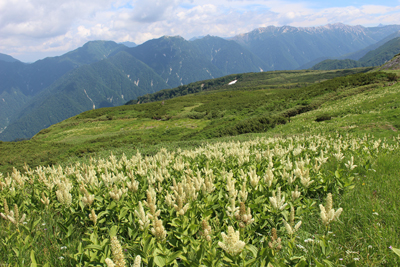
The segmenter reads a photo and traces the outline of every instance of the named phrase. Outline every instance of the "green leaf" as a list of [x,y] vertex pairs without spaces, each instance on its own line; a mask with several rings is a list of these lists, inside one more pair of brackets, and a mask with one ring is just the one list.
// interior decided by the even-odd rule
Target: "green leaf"
[[356,265],[355,261],[352,262],[346,265],[346,267],[356,267]]
[[176,260],[176,258],[180,257],[181,253],[182,252],[178,251],[176,252],[175,252],[169,255],[168,256],[166,260],[166,264],[169,265],[175,260]]
[[37,265],[35,257],[35,253],[34,250],[31,250],[30,256],[31,260],[32,261],[30,266],[32,267],[36,267]]
[[400,249],[394,248],[392,248],[392,251],[400,257]]
[[118,231],[118,226],[114,225],[113,225],[110,230],[109,233],[110,237],[116,236]]
[[303,260],[299,262],[294,266],[297,267],[304,267],[308,266],[307,262],[304,260]]
[[117,205],[113,200],[107,208],[109,210],[113,210]]
[[256,260],[256,258],[254,258],[250,260],[245,262],[244,265],[245,266],[252,266],[252,265]]
[[319,262],[313,257],[315,263],[317,267],[324,267],[324,265]]
[[125,207],[124,206],[121,210],[119,215],[118,218],[120,221],[123,217],[124,219],[127,213],[128,213],[129,209]]
[[166,261],[164,257],[163,256],[159,256],[159,255],[155,257],[154,260],[155,264],[158,266],[162,267],[166,265]]
[[258,250],[254,245],[248,244],[247,243],[246,248],[250,251],[251,251],[254,257],[256,258],[258,253]]
[[70,224],[67,229],[68,229],[68,231],[65,238],[69,238],[74,232],[75,228],[74,228],[73,224]]
[[15,253],[18,258],[19,256],[19,250],[16,248],[12,248],[12,249]]
[[68,233],[68,228],[59,222],[58,221],[58,225],[64,233]]
[[107,214],[109,214],[109,212],[107,211],[104,211],[100,212],[97,216],[98,220],[103,216]]
[[231,259],[225,256],[224,255],[223,260],[230,263],[231,262],[233,262]]
[[90,249],[100,250],[101,251],[103,249],[102,246],[93,244],[91,244],[89,245],[84,248],[85,250]]
[[334,265],[331,261],[327,260],[324,259],[323,262],[326,263],[327,266],[330,267],[334,267]]
[[30,230],[32,230],[39,224],[42,219],[41,218],[37,220],[32,224],[32,229]]

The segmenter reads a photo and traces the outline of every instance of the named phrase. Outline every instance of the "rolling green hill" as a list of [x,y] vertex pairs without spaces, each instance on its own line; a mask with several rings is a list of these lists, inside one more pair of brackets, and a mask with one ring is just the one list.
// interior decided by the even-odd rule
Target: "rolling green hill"
[[[278,71],[261,73],[234,74],[219,78],[197,82],[171,89],[167,89],[151,94],[147,94],[129,102],[127,104],[145,103],[164,100],[180,96],[202,92],[219,91],[249,90],[283,88],[294,88],[303,87],[318,82],[337,77],[344,76],[356,73],[369,71],[369,68],[362,68],[360,69],[355,69],[339,71],[320,72],[304,71]],[[229,83],[234,82],[233,85]]]
[[[321,105],[367,91],[374,90],[394,80],[394,75],[376,72],[362,74],[369,69],[357,69],[344,71],[299,71],[244,74],[236,84],[229,86],[217,84],[220,80],[216,80],[216,87],[198,93],[156,102],[90,110],[42,130],[29,141],[14,143],[16,147],[37,143],[37,148],[32,149],[32,153],[40,155],[35,158],[24,157],[22,161],[27,160],[31,166],[37,161],[42,162],[48,160],[55,162],[69,155],[83,155],[90,152],[98,152],[109,147],[117,148],[132,144],[143,147],[173,141],[186,141],[195,142],[206,139],[248,133],[269,131],[281,124],[290,124],[294,116],[313,110],[317,110]],[[49,155],[40,153],[41,147],[47,147],[51,143],[56,143],[61,152]],[[9,162],[18,163],[19,154],[13,156],[5,155],[1,162],[3,168],[8,168]],[[81,93],[82,101],[88,101],[86,96]],[[12,147],[11,143],[1,143]],[[347,73],[352,75],[344,77]],[[302,86],[298,87],[299,82]]]

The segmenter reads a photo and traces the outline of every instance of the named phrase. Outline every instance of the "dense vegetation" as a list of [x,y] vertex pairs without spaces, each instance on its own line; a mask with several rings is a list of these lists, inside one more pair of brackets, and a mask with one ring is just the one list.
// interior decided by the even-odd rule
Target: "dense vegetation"
[[[316,83],[307,87],[297,87],[298,82],[321,81],[328,77],[333,77],[347,73],[352,73],[352,71],[315,72],[290,72],[286,75],[282,72],[243,75],[241,81],[227,88],[223,86],[220,89],[168,100],[144,104],[105,108],[85,112],[42,131],[30,141],[11,143],[4,142],[0,144],[2,151],[10,151],[0,155],[0,172],[10,172],[14,166],[22,171],[25,161],[31,166],[44,165],[63,162],[67,158],[71,156],[80,156],[90,153],[98,153],[110,147],[118,148],[131,144],[135,147],[151,152],[149,145],[162,144],[171,141],[183,141],[200,144],[202,139],[255,132],[263,132],[280,124],[291,122],[294,115],[316,109],[325,102],[376,89],[396,78],[391,73],[375,73],[359,74]],[[257,77],[268,77],[264,80],[250,79]],[[286,82],[283,88],[279,88],[279,82]],[[255,89],[253,90],[238,90],[241,88]],[[56,150],[50,151],[53,144]],[[329,114],[330,117],[338,114]],[[232,91],[227,91],[230,87]]]
[[[308,266],[317,264],[324,266],[354,265],[361,258],[350,254],[354,249],[340,243],[343,239],[337,239],[333,233],[340,233],[335,225],[343,213],[352,213],[350,209],[341,209],[339,194],[346,193],[355,186],[355,178],[369,176],[371,162],[381,154],[389,154],[399,149],[399,144],[382,142],[367,137],[355,138],[337,135],[329,138],[319,136],[287,138],[260,138],[246,142],[218,143],[176,153],[162,149],[152,157],[143,157],[139,152],[130,159],[123,155],[120,160],[111,155],[108,159],[93,159],[87,164],[76,163],[66,167],[40,167],[33,170],[26,166],[24,174],[14,170],[12,177],[0,178],[0,196],[3,202],[0,237],[4,246],[0,247],[1,262],[24,264],[28,256],[32,264],[67,266],[112,266],[110,259],[118,266],[127,266],[139,257],[146,266],[256,266],[272,264],[272,266]],[[366,261],[376,263],[385,263],[380,257],[373,255]],[[396,258],[391,257],[384,261],[389,264],[399,263]],[[374,243],[369,250],[374,251],[379,248]]]
[[342,69],[353,68],[364,67],[364,64],[358,61],[352,60],[351,59],[337,60],[327,59],[313,66],[311,69],[316,70],[323,70]]
[[[400,88],[396,71],[356,73],[362,70],[349,70],[350,75],[340,78],[346,71],[317,72],[307,71],[237,75],[217,80],[204,91],[154,102],[87,111],[42,131],[31,140],[20,142],[0,142],[0,160],[0,214],[0,241],[0,264],[44,266],[112,266],[111,259],[116,265],[153,266],[265,266],[359,266],[397,266],[400,262],[397,254],[400,219],[397,215],[400,202],[394,189],[400,186],[398,161],[400,138],[396,132],[400,129]],[[235,85],[225,85],[236,78]]]
[[[284,88],[291,89],[289,88],[303,87],[307,85],[333,78],[357,73],[370,71],[372,68],[362,68],[358,69],[349,69],[338,71],[324,72],[298,71],[279,71],[259,73],[236,74],[225,76],[220,78],[202,81],[197,82],[171,89],[162,90],[152,94],[148,94],[139,97],[135,100],[131,100],[127,104],[145,103],[164,100],[180,96],[207,91],[219,91],[248,90],[265,89]],[[230,85],[231,82],[236,82]]]

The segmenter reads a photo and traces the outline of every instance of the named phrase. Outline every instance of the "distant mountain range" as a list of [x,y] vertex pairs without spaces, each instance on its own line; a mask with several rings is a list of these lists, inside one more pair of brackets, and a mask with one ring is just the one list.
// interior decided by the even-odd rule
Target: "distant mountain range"
[[0,61],[9,62],[14,62],[19,61],[11,56],[4,54],[0,53]]
[[311,69],[316,70],[327,70],[340,69],[361,67],[374,66],[378,66],[382,65],[393,58],[396,55],[400,53],[400,36],[385,43],[374,50],[371,50],[358,60],[348,59],[328,59],[321,62],[313,66]]
[[[334,24],[318,27],[298,28],[289,26],[260,28],[249,33],[243,34],[227,39],[209,36],[201,37],[188,41],[178,36],[150,40],[140,45],[129,43],[118,44],[111,41],[92,41],[77,49],[58,57],[51,57],[29,64],[21,62],[8,55],[0,54],[0,140],[8,141],[31,137],[43,128],[89,109],[120,105],[141,95],[198,81],[238,73],[278,70],[293,70],[309,64],[308,68],[324,59],[345,57],[356,60],[367,57],[371,52],[399,35],[400,25],[396,25],[368,28],[360,26],[350,26],[342,24]],[[376,58],[383,55],[378,53],[365,62],[379,62]]]

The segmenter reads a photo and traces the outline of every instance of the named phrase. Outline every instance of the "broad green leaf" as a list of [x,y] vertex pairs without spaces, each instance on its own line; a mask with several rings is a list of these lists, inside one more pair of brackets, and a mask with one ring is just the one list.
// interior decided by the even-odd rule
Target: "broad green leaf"
[[258,251],[257,247],[253,246],[255,245],[247,244],[246,247],[249,251],[251,251],[254,257],[256,258],[258,253]]
[[66,237],[67,238],[68,238],[73,234],[75,229],[73,224],[72,223],[67,227],[68,231]]
[[103,216],[107,214],[109,214],[109,212],[107,211],[104,211],[100,212],[97,216],[98,220]]
[[12,248],[12,249],[16,255],[18,258],[19,256],[19,250],[16,248]]
[[123,207],[120,212],[118,218],[120,221],[123,217],[124,219],[127,213],[128,213],[129,209],[125,207]]
[[324,267],[324,265],[319,262],[313,257],[315,263],[317,267]]
[[93,244],[91,244],[89,245],[84,248],[85,250],[92,249],[99,250],[103,250],[102,246]]
[[175,252],[167,256],[166,263],[167,265],[171,264],[175,259],[176,261],[176,258],[180,257],[181,253],[181,251],[176,251],[178,252]]
[[308,265],[306,261],[304,260],[303,260],[299,262],[294,266],[297,267],[307,267]]
[[392,248],[392,251],[400,257],[400,249],[394,248]]
[[245,262],[244,265],[245,266],[252,266],[252,265],[256,260],[256,258],[252,258],[254,259],[250,259],[250,260]]
[[37,265],[35,257],[35,253],[34,250],[31,250],[30,257],[31,261],[31,265],[29,266],[33,267],[36,267]]
[[334,267],[334,265],[331,261],[327,260],[324,259],[323,262],[329,267]]
[[118,230],[118,226],[114,225],[113,225],[110,230],[109,232],[109,236],[112,237],[117,235]]
[[223,260],[230,263],[231,262],[233,262],[231,259],[225,256],[224,255]]
[[159,255],[155,257],[154,260],[155,264],[158,266],[162,267],[166,265],[166,260],[163,256],[159,256]]

